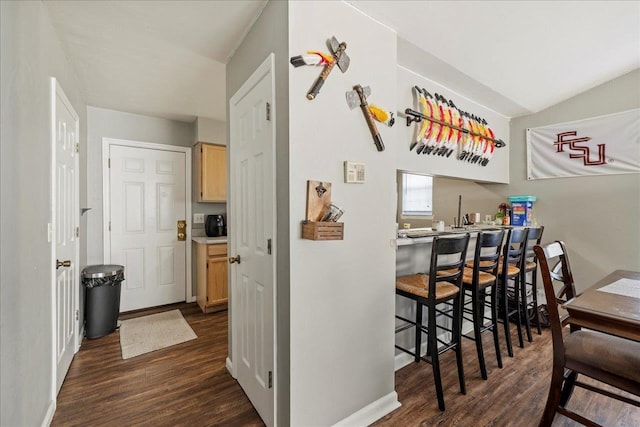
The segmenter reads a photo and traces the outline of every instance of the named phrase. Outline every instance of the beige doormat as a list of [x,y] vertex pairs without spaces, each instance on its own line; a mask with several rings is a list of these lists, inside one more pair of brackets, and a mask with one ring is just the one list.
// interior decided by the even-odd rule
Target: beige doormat
[[179,309],[170,311],[121,321],[120,332],[120,340],[122,355],[122,359],[126,359],[184,342],[198,338],[195,333],[183,317]]

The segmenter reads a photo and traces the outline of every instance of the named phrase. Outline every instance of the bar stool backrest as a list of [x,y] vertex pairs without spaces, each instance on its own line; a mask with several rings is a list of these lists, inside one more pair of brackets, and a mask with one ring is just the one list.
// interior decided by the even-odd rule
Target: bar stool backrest
[[525,261],[530,261],[535,263],[537,258],[534,252],[533,247],[536,245],[540,245],[544,229],[544,226],[533,228],[528,228],[527,239],[527,245],[525,257]]
[[429,298],[435,298],[436,292],[436,283],[443,281],[450,282],[462,290],[462,282],[464,265],[466,258],[466,254],[470,237],[469,233],[465,233],[464,235],[443,237],[437,236],[433,238],[429,275]]
[[528,229],[518,228],[510,228],[507,234],[506,242],[503,247],[503,267],[502,271],[506,274],[508,270],[508,265],[511,264],[521,269],[523,267],[524,257],[526,249]]
[[498,274],[499,258],[501,253],[504,236],[504,230],[498,230],[500,231],[479,232],[477,236],[474,258],[474,262],[473,283],[477,283],[479,272],[481,271],[489,273],[495,276]]

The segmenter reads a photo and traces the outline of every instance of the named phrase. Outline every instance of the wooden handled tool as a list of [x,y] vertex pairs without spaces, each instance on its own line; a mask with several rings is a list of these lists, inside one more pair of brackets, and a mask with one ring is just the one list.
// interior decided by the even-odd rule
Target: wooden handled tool
[[367,96],[371,95],[371,90],[368,86],[363,88],[361,85],[357,85],[352,88],[355,90],[346,92],[347,103],[352,110],[359,105],[364,115],[368,127],[370,131],[376,147],[378,151],[384,151],[385,147],[376,125],[367,101]]
[[345,51],[347,46],[345,42],[338,43],[337,38],[333,37],[328,41],[328,45],[334,60],[326,64],[325,64],[323,69],[319,76],[307,94],[307,99],[312,100],[316,97],[335,65],[344,73],[349,68],[350,60]]

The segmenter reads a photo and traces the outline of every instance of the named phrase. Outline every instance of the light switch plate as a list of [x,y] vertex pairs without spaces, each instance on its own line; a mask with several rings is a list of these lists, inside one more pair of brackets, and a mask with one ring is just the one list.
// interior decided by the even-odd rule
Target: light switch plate
[[204,216],[206,216],[202,213],[195,213],[193,216],[193,223],[196,224],[200,224],[204,223]]
[[344,183],[365,183],[365,164],[363,163],[348,161],[344,161]]

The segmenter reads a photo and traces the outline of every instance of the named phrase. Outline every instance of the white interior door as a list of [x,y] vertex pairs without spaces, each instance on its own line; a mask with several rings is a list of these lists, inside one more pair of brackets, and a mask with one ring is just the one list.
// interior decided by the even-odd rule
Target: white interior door
[[185,301],[186,261],[187,235],[184,241],[178,240],[177,222],[187,220],[186,156],[183,152],[109,144],[109,208],[110,234],[107,242],[111,244],[106,252],[110,263],[125,266],[125,279],[122,283],[120,312]]
[[[231,265],[232,331],[232,347],[233,371],[240,384],[267,426],[274,426],[274,298],[275,244],[272,240],[275,235],[275,187],[274,183],[275,143],[274,127],[275,111],[273,104],[273,54],[256,71],[230,101],[231,148],[230,197],[230,256],[239,255],[242,262]],[[270,118],[266,115],[270,109]]]
[[78,226],[79,222],[79,194],[78,167],[79,119],[71,104],[56,81],[52,78],[52,92],[55,100],[53,107],[53,157],[54,161],[53,222],[53,236],[54,258],[56,260],[54,293],[55,335],[54,339],[55,347],[56,396],[60,389],[78,346],[78,321],[77,317],[79,276],[78,266],[79,252]]

